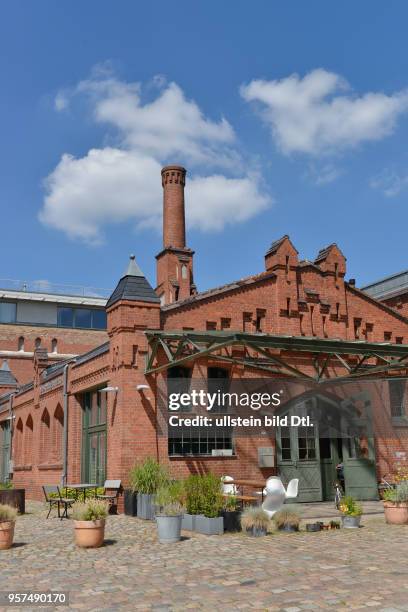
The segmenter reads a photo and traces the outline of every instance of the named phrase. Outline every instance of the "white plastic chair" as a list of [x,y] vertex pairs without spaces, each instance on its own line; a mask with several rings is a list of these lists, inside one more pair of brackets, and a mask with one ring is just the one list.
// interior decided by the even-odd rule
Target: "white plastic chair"
[[238,494],[237,493],[237,486],[234,484],[227,484],[233,482],[234,478],[230,476],[224,476],[222,477],[221,478],[222,490],[223,494],[234,495]]
[[298,493],[298,487],[299,479],[293,479],[290,481],[286,491],[282,481],[278,478],[275,477],[268,479],[266,490],[266,497],[262,505],[262,509],[267,513],[270,518],[278,511],[282,508],[286,499],[291,499],[297,497]]
[[288,484],[286,491],[286,499],[290,499],[295,498],[298,496],[298,489],[299,481],[298,477],[293,479],[292,478]]

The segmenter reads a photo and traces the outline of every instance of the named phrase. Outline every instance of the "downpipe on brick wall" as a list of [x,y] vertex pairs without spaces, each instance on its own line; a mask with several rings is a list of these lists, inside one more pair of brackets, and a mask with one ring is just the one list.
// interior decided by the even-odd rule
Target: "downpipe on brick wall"
[[14,397],[16,392],[11,393],[9,400],[9,424],[10,422],[9,429],[9,446],[8,469],[8,475],[7,480],[10,480],[10,474],[14,472],[14,467],[12,457],[13,438],[14,430],[14,414],[13,407]]
[[69,405],[68,384],[68,376],[69,366],[75,361],[70,361],[65,364],[63,372],[63,413],[64,417],[63,426],[63,468],[61,480],[61,487],[65,486],[67,482],[68,460],[68,415],[69,411],[68,409]]

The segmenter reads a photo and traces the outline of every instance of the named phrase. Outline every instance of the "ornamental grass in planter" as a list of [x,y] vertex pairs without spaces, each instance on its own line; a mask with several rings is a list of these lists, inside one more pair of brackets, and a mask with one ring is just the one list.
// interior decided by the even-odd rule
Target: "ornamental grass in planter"
[[288,505],[284,507],[273,515],[273,520],[278,530],[283,531],[291,532],[295,532],[299,531],[299,526],[301,518],[299,512],[293,507]]
[[154,496],[160,487],[169,483],[169,476],[167,470],[152,457],[148,457],[140,464],[136,464],[132,469],[130,473],[130,482],[133,491],[137,492],[137,517],[147,520],[154,520],[155,516],[154,507]]
[[240,519],[242,529],[248,536],[256,537],[265,536],[270,522],[269,516],[258,506],[249,506],[243,510]]
[[199,533],[206,535],[220,535],[224,533],[224,521],[221,512],[223,504],[223,500],[219,477],[212,473],[207,474],[199,477],[194,490],[196,498],[195,501],[195,508],[196,512],[194,530]]
[[343,528],[358,528],[360,525],[361,517],[363,512],[362,505],[351,496],[346,496],[340,500],[339,510],[342,514],[342,524]]
[[15,523],[17,515],[17,509],[11,506],[4,504],[0,504],[0,550],[8,549],[12,546],[14,535],[14,531]]
[[396,485],[395,489],[386,489],[383,494],[383,498],[385,519],[388,524],[408,524],[408,480],[402,481]]
[[73,512],[75,541],[76,545],[80,547],[91,548],[101,547],[104,541],[105,525],[105,520],[108,515],[109,505],[106,501],[90,498],[84,502],[77,502],[72,505]]
[[156,521],[157,525],[159,542],[164,543],[174,543],[179,541],[181,537],[182,520],[185,509],[183,504],[185,497],[184,483],[181,481],[175,481],[159,488],[155,495],[154,499],[156,510]]

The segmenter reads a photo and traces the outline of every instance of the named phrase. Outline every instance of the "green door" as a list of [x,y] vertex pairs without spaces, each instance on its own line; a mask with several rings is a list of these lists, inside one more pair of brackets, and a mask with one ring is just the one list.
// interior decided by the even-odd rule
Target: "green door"
[[95,484],[102,486],[106,478],[106,437],[107,433],[106,416],[106,393],[101,393],[97,391],[88,392],[83,395],[83,428],[82,451],[82,478],[83,482]]
[[[304,502],[321,501],[323,497],[322,481],[320,463],[319,435],[317,427],[291,427],[289,422],[288,426],[278,428],[277,437],[277,455],[278,467],[281,478],[285,485],[293,478],[299,478],[299,492],[298,497],[295,501]],[[310,416],[312,423],[315,402],[311,399],[297,404],[284,412],[281,416],[287,415],[289,420],[292,414],[303,416]]]
[[10,466],[9,462],[10,454],[10,421],[5,421],[0,424],[0,482],[5,482],[9,480],[9,470]]

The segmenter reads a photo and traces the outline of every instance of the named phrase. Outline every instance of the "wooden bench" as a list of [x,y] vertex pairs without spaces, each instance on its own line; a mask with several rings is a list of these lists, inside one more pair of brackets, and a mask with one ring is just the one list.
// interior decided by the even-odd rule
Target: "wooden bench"
[[244,502],[254,502],[252,501],[258,502],[259,498],[254,496],[242,495],[223,494],[224,499],[225,498],[231,498]]

